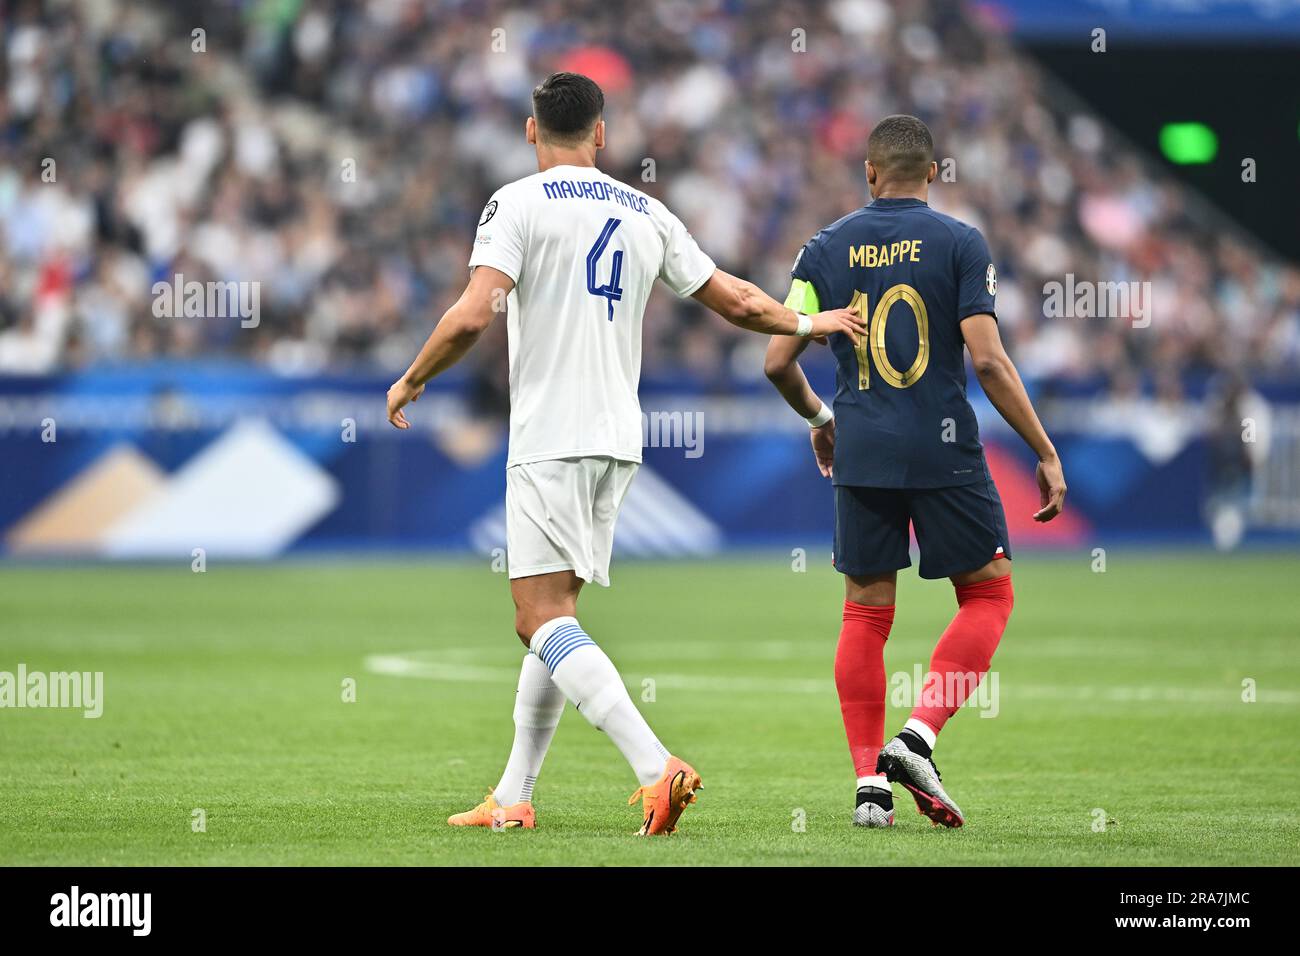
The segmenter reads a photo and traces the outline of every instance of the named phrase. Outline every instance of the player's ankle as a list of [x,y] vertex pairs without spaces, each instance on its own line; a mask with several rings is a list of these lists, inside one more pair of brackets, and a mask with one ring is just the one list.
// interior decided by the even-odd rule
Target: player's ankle
[[909,750],[927,759],[931,757],[937,740],[937,736],[932,728],[915,718],[910,718],[898,734],[899,738]]
[[859,807],[868,803],[874,804],[888,810],[893,810],[892,790],[886,789],[878,789],[874,787],[859,787],[856,793],[855,806]]

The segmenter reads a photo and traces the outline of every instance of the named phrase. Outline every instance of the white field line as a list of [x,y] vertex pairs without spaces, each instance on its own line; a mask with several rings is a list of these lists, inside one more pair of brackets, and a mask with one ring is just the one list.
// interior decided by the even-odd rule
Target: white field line
[[[1078,702],[1198,704],[1203,705],[1238,705],[1242,703],[1239,690],[1231,687],[1219,688],[1168,686],[1115,686],[1012,684],[1003,683],[1000,690],[1013,698]],[[451,682],[516,684],[519,677],[517,668],[454,663],[438,657],[439,652],[414,651],[367,656],[363,663],[366,670],[379,675]],[[779,678],[755,676],[724,677],[665,673],[653,677],[658,688],[716,692],[834,695],[834,680],[813,678]],[[1258,703],[1288,706],[1300,706],[1300,691],[1264,688],[1258,691]],[[627,681],[634,690],[639,690],[639,680]]]

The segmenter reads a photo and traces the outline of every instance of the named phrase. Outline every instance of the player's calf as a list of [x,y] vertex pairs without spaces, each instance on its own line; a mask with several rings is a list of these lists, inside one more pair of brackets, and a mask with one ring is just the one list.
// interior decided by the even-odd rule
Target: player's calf
[[998,559],[973,574],[954,577],[959,610],[940,639],[931,658],[929,680],[903,731],[882,749],[878,767],[892,781],[901,783],[912,793],[920,812],[937,824],[952,827],[962,826],[964,820],[960,810],[946,793],[931,757],[937,735],[983,679],[1004,631],[1015,600],[1006,560]]

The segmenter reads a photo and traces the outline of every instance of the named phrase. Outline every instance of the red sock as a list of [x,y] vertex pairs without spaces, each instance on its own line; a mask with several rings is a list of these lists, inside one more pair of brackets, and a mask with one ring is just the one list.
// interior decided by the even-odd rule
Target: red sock
[[835,679],[850,750],[857,777],[874,775],[879,751],[883,744],[885,717],[886,681],[883,653],[895,613],[895,606],[869,606],[845,601],[843,619],[835,660]]
[[934,649],[920,705],[913,709],[911,716],[926,723],[937,733],[974,690],[987,671],[1012,610],[1014,598],[1010,574],[989,580],[955,587],[959,610]]

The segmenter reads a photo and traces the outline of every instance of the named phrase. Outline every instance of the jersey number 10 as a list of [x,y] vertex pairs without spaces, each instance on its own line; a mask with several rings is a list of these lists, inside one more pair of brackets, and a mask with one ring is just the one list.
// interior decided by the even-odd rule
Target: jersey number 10
[[[930,353],[928,319],[926,307],[918,292],[908,284],[897,284],[887,291],[876,306],[874,313],[869,310],[868,295],[856,290],[848,308],[857,312],[865,322],[869,321],[869,333],[856,336],[855,349],[859,372],[858,389],[863,390],[869,389],[872,360],[884,380],[896,388],[906,388],[915,384],[926,371]],[[901,372],[892,365],[886,351],[886,328],[892,306],[902,301],[911,308],[917,325],[918,345],[916,357],[907,371]]]

